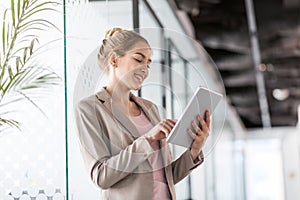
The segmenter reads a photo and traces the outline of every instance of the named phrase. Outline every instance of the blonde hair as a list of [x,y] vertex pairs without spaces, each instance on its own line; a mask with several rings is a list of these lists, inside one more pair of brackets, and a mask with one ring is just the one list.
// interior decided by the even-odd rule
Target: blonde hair
[[136,32],[129,30],[123,30],[122,28],[116,27],[106,31],[105,34],[103,41],[98,54],[98,58],[99,64],[101,69],[108,73],[109,69],[109,60],[111,53],[115,52],[117,56],[122,56],[124,55],[133,48],[136,43],[140,42],[144,42],[150,47],[149,43],[146,39]]

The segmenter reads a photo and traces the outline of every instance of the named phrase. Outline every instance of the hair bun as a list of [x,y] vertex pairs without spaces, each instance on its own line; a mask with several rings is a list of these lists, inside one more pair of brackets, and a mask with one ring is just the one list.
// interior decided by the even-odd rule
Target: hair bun
[[110,29],[105,32],[105,39],[109,39],[111,37],[115,34],[119,32],[123,31],[123,29],[118,27],[113,27],[115,28]]

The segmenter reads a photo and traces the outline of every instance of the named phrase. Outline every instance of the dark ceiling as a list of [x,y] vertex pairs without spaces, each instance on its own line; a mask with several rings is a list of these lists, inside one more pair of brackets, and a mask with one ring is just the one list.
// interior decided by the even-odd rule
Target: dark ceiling
[[[255,68],[253,63],[251,48],[250,35],[248,29],[247,14],[244,0],[176,0],[178,8],[187,12],[194,26],[196,34],[196,39],[199,40],[215,62],[223,79],[227,95],[229,99],[247,128],[255,128],[262,127],[261,113],[259,105],[259,98],[257,92],[257,85]],[[261,59],[260,71],[263,75],[265,82],[266,95],[269,108],[269,112],[272,126],[295,126],[298,120],[297,115],[297,110],[300,103],[300,0],[253,0],[257,27],[257,34],[259,43]]]

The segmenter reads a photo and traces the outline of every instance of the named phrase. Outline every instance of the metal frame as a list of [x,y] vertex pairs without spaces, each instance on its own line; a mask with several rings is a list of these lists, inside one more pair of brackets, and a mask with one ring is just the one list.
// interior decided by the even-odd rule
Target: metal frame
[[253,0],[245,0],[246,10],[248,22],[249,32],[250,35],[251,49],[254,65],[255,75],[257,86],[257,93],[259,100],[259,105],[260,109],[263,128],[271,128],[271,120],[270,116],[269,109],[266,92],[265,85],[264,77],[262,73],[259,68],[259,67],[261,63],[261,56],[260,52],[258,39],[257,34],[257,29],[255,19],[255,15],[253,3]]

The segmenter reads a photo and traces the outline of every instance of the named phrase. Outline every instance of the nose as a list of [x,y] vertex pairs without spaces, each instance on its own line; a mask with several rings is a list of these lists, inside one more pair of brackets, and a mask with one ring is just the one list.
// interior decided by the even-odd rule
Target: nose
[[141,72],[145,73],[146,75],[148,72],[148,66],[147,65],[143,65],[141,68]]

